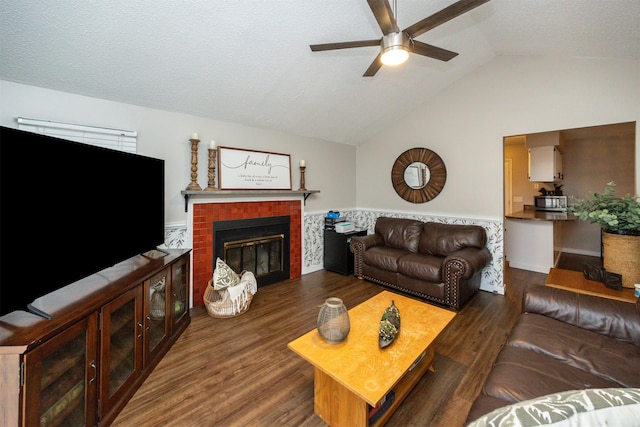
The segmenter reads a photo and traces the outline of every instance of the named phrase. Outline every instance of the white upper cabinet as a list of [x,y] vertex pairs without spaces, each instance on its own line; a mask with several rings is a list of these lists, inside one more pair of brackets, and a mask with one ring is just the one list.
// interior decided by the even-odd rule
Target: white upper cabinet
[[562,155],[558,147],[554,146],[541,146],[539,147],[532,147],[528,149],[529,170],[528,171],[529,181],[534,182],[555,182],[563,180],[562,165]]
[[562,164],[562,154],[561,150],[564,143],[561,132],[553,131],[525,135],[525,142],[528,149],[528,173],[529,181],[534,182],[555,182],[562,181],[563,177]]

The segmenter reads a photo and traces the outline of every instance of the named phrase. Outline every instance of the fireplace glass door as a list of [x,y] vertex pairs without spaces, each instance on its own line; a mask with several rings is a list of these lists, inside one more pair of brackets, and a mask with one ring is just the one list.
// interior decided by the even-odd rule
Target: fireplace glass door
[[227,242],[224,243],[224,255],[225,261],[235,272],[250,271],[258,278],[270,274],[283,271],[283,262],[284,234],[279,234],[253,239],[246,239]]

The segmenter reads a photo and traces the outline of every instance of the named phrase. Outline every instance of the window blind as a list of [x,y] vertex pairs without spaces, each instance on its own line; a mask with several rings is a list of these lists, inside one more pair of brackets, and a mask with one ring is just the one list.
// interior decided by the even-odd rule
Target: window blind
[[17,117],[18,129],[84,143],[96,146],[132,153],[137,153],[137,131],[122,130],[90,126],[27,118]]

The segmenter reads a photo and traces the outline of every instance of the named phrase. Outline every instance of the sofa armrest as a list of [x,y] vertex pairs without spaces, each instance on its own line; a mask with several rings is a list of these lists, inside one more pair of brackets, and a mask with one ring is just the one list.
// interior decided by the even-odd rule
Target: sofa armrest
[[541,286],[531,285],[524,291],[522,309],[523,313],[537,313],[591,331],[640,346],[640,314],[636,306],[640,303],[635,304],[591,295],[587,295],[548,286]]
[[363,255],[366,250],[371,247],[384,245],[384,240],[382,236],[376,233],[364,236],[352,236],[349,247],[354,256],[354,275],[359,278],[363,278],[363,266],[364,262]]
[[443,271],[447,274],[453,274],[466,279],[473,277],[473,275],[484,268],[491,260],[491,255],[486,247],[481,249],[473,247],[467,247],[452,253],[446,257],[443,262]]
[[379,246],[384,245],[384,241],[382,237],[378,234],[371,234],[364,236],[355,236],[351,238],[350,249],[354,254],[358,251],[364,252],[369,248],[375,246]]

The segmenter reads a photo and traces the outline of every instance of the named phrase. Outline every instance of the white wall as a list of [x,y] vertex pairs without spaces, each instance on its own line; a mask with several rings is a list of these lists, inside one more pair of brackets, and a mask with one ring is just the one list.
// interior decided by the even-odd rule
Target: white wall
[[[359,146],[357,152],[357,206],[361,208],[438,215],[502,220],[503,215],[503,136],[632,121],[640,122],[640,63],[635,61],[579,59],[564,60],[536,57],[498,57],[455,83],[432,98],[419,110],[382,134]],[[413,204],[402,199],[396,194],[391,184],[390,171],[397,156],[412,147],[424,147],[435,151],[443,160],[447,169],[447,180],[443,191],[434,199],[424,204]],[[636,131],[636,189],[640,192],[640,132]]]
[[[307,161],[306,188],[322,191],[307,200],[306,212],[323,212],[330,209],[344,210],[353,208],[411,212],[489,219],[502,219],[503,136],[640,120],[640,65],[638,61],[576,59],[564,60],[532,57],[498,57],[430,99],[423,107],[394,127],[356,148],[350,146],[200,117],[141,107],[13,83],[0,80],[0,125],[16,127],[15,117],[21,116],[135,130],[139,132],[139,153],[166,159],[166,178],[167,222],[185,222],[184,201],[180,193],[190,181],[190,150],[188,139],[193,132],[198,132],[202,140],[199,155],[198,182],[206,187],[206,152],[204,146],[213,138],[221,145],[291,154],[293,189],[299,186],[298,161],[303,158]],[[441,194],[426,204],[412,204],[398,197],[391,185],[390,172],[394,161],[405,149],[424,146],[439,154],[447,167],[447,182]],[[636,166],[636,189],[640,192],[640,166]],[[636,165],[640,165],[640,148],[636,148]]]
[[[306,202],[306,212],[325,212],[331,209],[338,210],[352,209],[355,205],[355,147],[331,142],[199,117],[136,106],[61,92],[0,80],[0,124],[7,127],[17,128],[17,116],[138,131],[138,153],[163,159],[165,163],[166,208],[165,217],[168,224],[186,224],[186,214],[184,210],[184,200],[180,193],[191,182],[191,151],[188,139],[196,131],[199,135],[198,182],[203,189],[207,186],[207,150],[210,140],[214,139],[220,145],[290,154],[292,167],[292,189],[298,189],[300,181],[299,160],[306,159],[305,183],[307,189],[321,191],[317,194],[311,195]],[[145,183],[139,183],[142,192]]]
[[[124,104],[12,83],[0,80],[0,125],[15,127],[15,117],[21,116],[135,130],[139,132],[139,153],[166,159],[166,223],[185,224],[184,200],[180,194],[190,181],[190,145],[187,138],[196,131],[202,140],[199,161],[198,180],[201,186],[206,187],[206,145],[213,138],[221,145],[291,154],[292,164],[292,188],[299,187],[299,159],[307,160],[306,188],[321,191],[307,200],[305,212],[321,214],[331,209],[390,212],[499,221],[503,221],[503,136],[633,121],[640,122],[640,63],[636,61],[578,59],[566,60],[532,57],[498,57],[434,96],[412,115],[399,120],[398,124],[358,147],[345,145],[226,122]],[[392,188],[390,174],[395,159],[404,151],[414,147],[426,147],[439,154],[447,168],[447,182],[441,194],[426,204],[412,204],[401,199]],[[640,192],[640,132],[636,132],[636,190]],[[502,236],[498,235],[494,246],[501,248],[494,255],[498,260],[502,255]],[[306,256],[318,269],[321,264],[320,257]],[[308,244],[320,252],[319,236]],[[499,286],[501,268],[496,267],[495,286]]]

